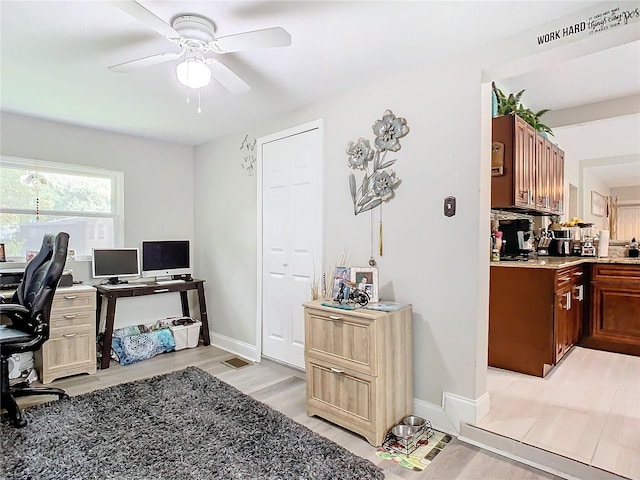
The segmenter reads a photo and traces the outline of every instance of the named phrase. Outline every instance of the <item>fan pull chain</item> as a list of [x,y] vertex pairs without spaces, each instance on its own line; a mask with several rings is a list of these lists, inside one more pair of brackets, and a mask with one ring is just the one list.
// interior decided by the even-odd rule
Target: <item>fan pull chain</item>
[[198,110],[197,108],[198,113],[200,113],[202,112],[201,107],[201,98],[200,89],[198,89]]

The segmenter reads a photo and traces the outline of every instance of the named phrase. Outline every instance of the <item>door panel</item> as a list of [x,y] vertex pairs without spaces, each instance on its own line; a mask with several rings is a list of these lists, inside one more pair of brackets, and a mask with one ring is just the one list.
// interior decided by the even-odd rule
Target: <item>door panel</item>
[[321,238],[322,136],[319,127],[295,134],[291,134],[262,143],[262,236],[262,354],[304,369],[304,319],[302,303],[311,299],[311,287],[316,265],[321,265]]

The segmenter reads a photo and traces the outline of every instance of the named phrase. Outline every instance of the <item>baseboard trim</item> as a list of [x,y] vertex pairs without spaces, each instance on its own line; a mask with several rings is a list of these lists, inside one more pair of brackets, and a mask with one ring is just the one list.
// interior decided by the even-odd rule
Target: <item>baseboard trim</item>
[[211,333],[210,336],[212,345],[255,362],[260,362],[260,355],[255,345],[251,345],[247,343],[216,333]]
[[450,420],[456,431],[460,433],[461,425],[465,423],[476,424],[485,416],[489,413],[490,401],[489,394],[486,392],[477,399],[472,399],[444,391],[443,394],[443,410]]
[[519,441],[481,428],[474,425],[462,424],[459,440],[510,459],[569,480],[629,480],[626,478],[587,464]]
[[434,429],[456,436],[459,434],[441,406],[427,402],[414,398],[413,402],[414,408],[414,414],[424,418],[430,421]]

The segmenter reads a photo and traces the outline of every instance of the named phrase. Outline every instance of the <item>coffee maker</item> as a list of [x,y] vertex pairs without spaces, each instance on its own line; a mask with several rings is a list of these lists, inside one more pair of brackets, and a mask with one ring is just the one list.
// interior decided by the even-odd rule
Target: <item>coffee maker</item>
[[499,231],[503,231],[503,238],[504,246],[501,255],[501,260],[507,260],[511,259],[518,260],[527,260],[532,249],[533,234],[532,229],[532,222],[528,219],[510,219],[508,220],[499,220]]

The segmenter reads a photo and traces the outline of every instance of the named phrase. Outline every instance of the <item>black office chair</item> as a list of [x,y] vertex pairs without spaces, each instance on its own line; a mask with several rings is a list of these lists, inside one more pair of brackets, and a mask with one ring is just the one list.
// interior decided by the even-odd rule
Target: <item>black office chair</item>
[[26,265],[24,277],[9,303],[0,303],[0,314],[6,315],[13,323],[9,326],[0,327],[0,352],[1,362],[0,371],[1,393],[0,406],[5,409],[16,427],[23,427],[27,424],[15,399],[22,396],[47,394],[58,395],[60,399],[66,397],[64,390],[56,388],[31,387],[25,382],[10,386],[9,379],[8,359],[14,354],[30,351],[35,352],[49,337],[49,318],[54,295],[66,262],[69,235],[63,231],[55,235],[45,234],[40,252]]

